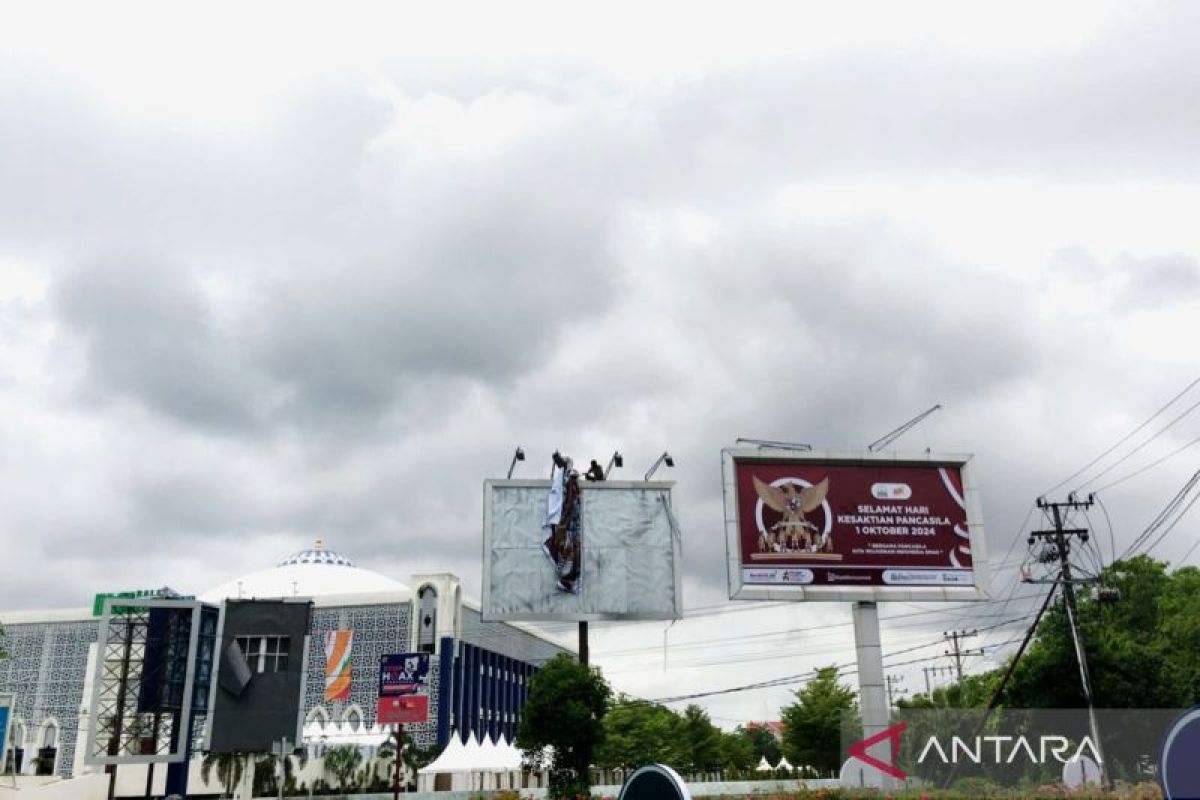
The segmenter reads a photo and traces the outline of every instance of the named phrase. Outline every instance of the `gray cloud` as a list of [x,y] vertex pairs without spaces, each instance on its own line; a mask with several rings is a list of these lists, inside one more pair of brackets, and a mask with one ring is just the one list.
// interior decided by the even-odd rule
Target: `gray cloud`
[[151,408],[187,424],[231,430],[244,429],[252,423],[255,411],[254,380],[240,369],[237,341],[216,328],[209,304],[191,273],[145,257],[98,259],[63,277],[55,287],[54,300],[64,329],[79,336],[86,352],[87,390],[97,395],[136,398]]
[[[635,84],[590,71],[519,62],[487,74],[409,64],[367,79],[348,75],[271,97],[259,125],[216,132],[125,118],[69,80],[25,64],[0,66],[0,271],[16,263],[46,283],[0,306],[0,515],[14,580],[0,589],[0,607],[64,605],[99,589],[168,583],[193,592],[267,565],[319,535],[364,565],[404,578],[413,570],[451,570],[478,586],[480,481],[502,473],[517,443],[530,455],[517,474],[542,475],[552,449],[603,459],[620,447],[632,478],[670,448],[684,533],[689,604],[720,601],[725,590],[719,451],[740,435],[808,441],[823,447],[862,446],[937,401],[946,408],[901,442],[904,447],[975,451],[994,558],[1023,551],[1019,528],[1030,500],[1135,424],[1181,385],[1180,364],[1123,353],[1116,312],[1195,301],[1196,256],[1129,245],[1127,259],[1096,256],[1105,245],[1073,239],[1046,270],[1005,276],[881,220],[850,213],[835,223],[780,217],[779,190],[820,181],[1031,177],[1057,185],[1131,178],[1177,182],[1195,174],[1195,49],[1184,46],[1194,8],[1179,6],[1071,50],[1017,61],[941,53],[845,53]],[[1107,500],[1121,537],[1167,495],[1168,472],[1148,483],[1129,482]],[[1094,307],[1053,307],[1040,292],[1059,279],[1098,290]],[[1147,460],[1195,435],[1183,430]]]
[[1195,257],[1179,253],[1157,257],[1137,258],[1127,255],[1120,260],[1120,268],[1126,280],[1115,302],[1116,309],[1128,311],[1147,311],[1194,300],[1200,290],[1200,264]]

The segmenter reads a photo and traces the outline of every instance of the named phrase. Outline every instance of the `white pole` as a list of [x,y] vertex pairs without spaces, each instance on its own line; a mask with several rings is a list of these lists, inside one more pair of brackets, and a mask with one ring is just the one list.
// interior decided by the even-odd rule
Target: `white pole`
[[[859,697],[864,739],[881,732],[889,726],[889,709],[885,682],[878,612],[876,603],[859,601],[853,605],[853,621],[859,682]],[[867,752],[885,763],[894,763],[890,740],[885,739],[869,748]],[[898,783],[893,777],[880,773],[883,782],[880,788],[887,789],[894,788]]]

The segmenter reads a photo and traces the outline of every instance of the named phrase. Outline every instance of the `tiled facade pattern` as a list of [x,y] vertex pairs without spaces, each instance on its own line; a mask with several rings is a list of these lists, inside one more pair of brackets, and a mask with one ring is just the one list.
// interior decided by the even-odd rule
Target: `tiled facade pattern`
[[[314,708],[322,708],[331,722],[343,723],[348,712],[356,706],[361,709],[364,728],[375,725],[379,662],[382,655],[409,652],[411,639],[411,605],[406,602],[374,605],[314,608],[303,710],[305,720]],[[324,698],[325,665],[324,642],[326,632],[353,628],[350,700],[326,702]],[[427,745],[436,742],[438,701],[440,690],[438,659],[436,655],[431,657],[430,676],[430,723],[406,726],[406,730],[418,744]]]
[[[57,748],[56,775],[72,776],[89,646],[98,640],[98,624],[94,621],[79,621],[6,625],[4,645],[10,656],[0,662],[0,691],[16,693],[14,737],[22,722],[27,735],[24,743],[26,764],[35,756],[45,720],[57,722]],[[314,608],[302,713],[306,720],[314,708],[322,707],[330,721],[343,722],[348,711],[356,706],[361,710],[364,729],[375,724],[379,656],[410,651],[411,643],[412,607],[408,602],[370,605]],[[462,641],[503,658],[494,662],[473,662],[467,667],[456,654],[453,671],[461,686],[464,666],[472,673],[479,669],[481,683],[499,682],[496,690],[480,685],[468,713],[479,718],[494,736],[498,729],[510,735],[516,709],[508,699],[502,707],[499,699],[515,697],[505,686],[523,687],[533,669],[565,649],[507,624],[482,622],[478,611],[462,607]],[[325,632],[347,628],[354,630],[350,700],[330,703],[324,702]],[[430,657],[430,722],[405,727],[419,744],[426,745],[437,742],[439,705],[443,699],[441,657],[437,652]],[[447,697],[456,717],[468,710],[455,698]],[[460,719],[452,719],[461,732]]]
[[98,641],[98,623],[90,621],[6,625],[3,643],[9,657],[0,661],[0,691],[16,693],[13,737],[23,721],[26,737],[23,743],[25,764],[37,755],[37,749],[42,743],[43,723],[52,719],[57,725],[57,753],[55,773],[65,777],[72,776],[77,740],[89,645]]

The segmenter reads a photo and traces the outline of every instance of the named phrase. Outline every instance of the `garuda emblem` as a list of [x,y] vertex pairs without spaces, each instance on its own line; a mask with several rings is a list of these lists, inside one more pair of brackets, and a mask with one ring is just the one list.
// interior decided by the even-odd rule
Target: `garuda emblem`
[[766,506],[783,516],[768,529],[760,531],[758,546],[760,552],[832,552],[832,543],[817,526],[807,519],[806,514],[815,511],[825,501],[829,487],[829,476],[815,484],[798,490],[794,484],[786,483],[781,486],[773,486],[752,475],[754,487],[759,497]]

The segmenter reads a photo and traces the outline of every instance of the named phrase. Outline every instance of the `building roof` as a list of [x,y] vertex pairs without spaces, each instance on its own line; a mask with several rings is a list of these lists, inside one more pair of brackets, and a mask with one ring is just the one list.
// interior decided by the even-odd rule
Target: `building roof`
[[224,599],[307,597],[320,598],[344,595],[403,595],[405,600],[411,597],[410,588],[405,584],[376,572],[358,567],[347,557],[324,546],[323,540],[317,539],[313,547],[298,551],[283,559],[274,567],[249,573],[216,587],[201,595],[199,599],[209,602],[219,602]]

